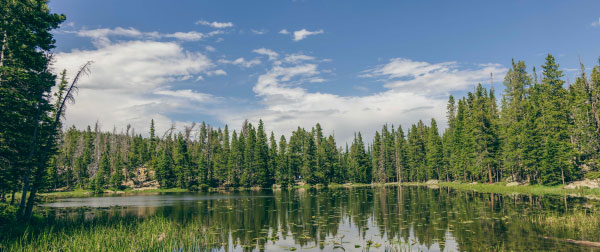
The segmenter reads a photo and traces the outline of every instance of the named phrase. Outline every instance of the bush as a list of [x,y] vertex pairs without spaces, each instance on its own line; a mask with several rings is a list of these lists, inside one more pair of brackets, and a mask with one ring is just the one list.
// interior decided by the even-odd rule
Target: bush
[[200,184],[198,187],[198,191],[203,191],[201,192],[208,191],[209,187],[207,184]]
[[0,227],[8,226],[12,224],[16,223],[16,218],[17,208],[18,207],[3,203],[0,203]]
[[589,172],[585,174],[584,177],[588,179],[599,179],[600,177],[600,172]]

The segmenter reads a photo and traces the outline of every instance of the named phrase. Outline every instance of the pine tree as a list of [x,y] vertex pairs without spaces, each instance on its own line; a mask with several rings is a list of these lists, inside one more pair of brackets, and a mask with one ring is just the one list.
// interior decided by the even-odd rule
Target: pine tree
[[244,129],[245,135],[244,134],[245,140],[244,151],[244,165],[242,175],[240,182],[242,186],[249,187],[255,185],[255,178],[254,174],[255,174],[254,168],[257,166],[253,165],[254,160],[254,155],[256,151],[255,142],[256,144],[256,132],[252,125],[248,123]]
[[303,156],[303,163],[301,171],[303,180],[308,184],[314,185],[318,183],[321,176],[320,171],[317,170],[317,160],[316,155],[317,149],[314,138],[315,136],[313,128],[313,132],[308,135],[305,139],[304,149]]
[[267,184],[272,185],[275,183],[276,178],[274,177],[276,172],[277,166],[277,164],[279,160],[278,151],[278,147],[276,142],[274,133],[272,132],[271,132],[269,140],[269,147],[268,154],[269,152],[268,159],[267,158],[268,162],[267,176],[269,180]]
[[276,183],[283,187],[291,185],[293,182],[293,178],[291,171],[289,167],[289,156],[286,139],[284,135],[281,135],[279,143],[279,150],[277,163],[275,168],[276,170],[275,175]]
[[436,178],[440,181],[445,175],[443,160],[443,153],[442,140],[439,134],[436,119],[432,119],[428,135],[428,139],[426,148],[426,152],[427,168],[430,172],[429,178],[431,179]]
[[240,179],[239,175],[241,171],[242,165],[243,167],[242,147],[244,143],[242,139],[238,139],[237,132],[234,130],[232,134],[231,146],[231,150],[228,159],[228,177],[226,185],[230,186],[235,187],[239,186],[239,179]]
[[252,163],[255,180],[253,186],[259,186],[265,188],[271,186],[270,182],[271,180],[269,176],[268,169],[268,151],[267,138],[262,120],[260,119],[256,134],[256,143],[254,146],[253,162]]
[[573,161],[574,153],[570,141],[568,131],[569,120],[567,108],[567,90],[563,88],[564,81],[560,78],[564,76],[558,68],[559,66],[555,61],[553,56],[549,54],[546,58],[546,63],[542,66],[543,70],[543,77],[541,86],[542,96],[541,106],[542,110],[541,117],[538,118],[538,128],[541,129],[545,136],[543,140],[544,156],[543,168],[540,175],[541,182],[545,184],[555,184],[560,183],[565,184],[566,182],[578,177],[577,167],[573,165]]
[[512,178],[519,180],[523,179],[525,160],[524,146],[526,140],[525,127],[527,123],[526,113],[527,104],[528,90],[531,85],[531,78],[527,75],[525,63],[519,60],[516,64],[513,60],[512,67],[508,72],[505,77],[504,83],[505,87],[502,103],[501,119],[502,136],[503,164]]
[[577,153],[577,162],[580,167],[584,167],[591,170],[597,170],[600,147],[599,135],[597,133],[598,126],[595,119],[597,112],[595,107],[598,102],[596,85],[593,85],[594,81],[593,77],[598,74],[597,66],[592,72],[592,79],[588,81],[583,64],[581,64],[581,76],[576,79],[575,83],[569,86],[569,110],[571,122],[569,130],[571,137],[571,141],[575,148]]
[[407,180],[407,176],[409,169],[408,171],[409,166],[407,154],[407,144],[404,133],[401,126],[398,126],[398,129],[395,135],[395,150],[396,164],[397,170],[396,170],[398,182],[403,182]]

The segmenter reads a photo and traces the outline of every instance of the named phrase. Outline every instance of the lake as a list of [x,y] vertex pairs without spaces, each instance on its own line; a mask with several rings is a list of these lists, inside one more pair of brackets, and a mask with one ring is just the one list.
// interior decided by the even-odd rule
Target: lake
[[58,222],[66,219],[88,221],[98,218],[119,218],[125,216],[136,216],[142,218],[157,216],[169,218],[182,223],[194,220],[212,228],[222,242],[214,247],[217,251],[296,251],[463,251],[515,250],[560,251],[590,251],[596,248],[565,242],[564,239],[600,241],[600,230],[594,233],[579,234],[566,230],[556,230],[533,224],[525,217],[534,215],[549,214],[567,215],[574,211],[597,211],[599,202],[576,198],[549,196],[506,195],[460,191],[445,188],[432,188],[416,186],[368,187],[227,192],[171,193],[144,195],[75,198],[60,199],[42,206],[48,216]]

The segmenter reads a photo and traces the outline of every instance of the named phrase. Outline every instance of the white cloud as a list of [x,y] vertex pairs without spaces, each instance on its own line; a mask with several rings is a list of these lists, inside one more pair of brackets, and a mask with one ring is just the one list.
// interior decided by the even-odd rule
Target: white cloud
[[211,52],[215,52],[216,50],[215,48],[209,45],[207,45],[206,47],[205,45],[205,50]]
[[73,32],[79,36],[90,38],[96,47],[100,47],[110,45],[112,42],[110,37],[123,37],[131,39],[144,39],[153,40],[163,38],[172,38],[185,41],[197,41],[225,33],[222,31],[213,31],[205,34],[197,31],[181,32],[169,33],[163,34],[155,31],[153,32],[142,32],[134,28],[127,28],[117,27],[113,29],[108,28],[92,29],[93,30],[84,29]]
[[186,90],[158,90],[153,93],[155,94],[169,96],[173,97],[184,98],[200,102],[206,102],[211,101],[213,100],[213,96],[208,94],[196,92],[192,90],[188,89],[184,89]]
[[313,56],[309,56],[301,54],[288,54],[284,59],[284,61],[290,63],[295,63],[293,64],[299,63],[303,61],[311,61],[315,59]]
[[203,20],[200,20],[196,22],[196,24],[201,25],[208,26],[219,29],[232,27],[234,26],[233,23],[229,22],[219,22],[215,21],[211,22]]
[[192,31],[188,32],[177,32],[170,34],[166,34],[165,37],[174,38],[187,41],[196,41],[201,40],[206,37],[206,35],[200,32]]
[[207,75],[210,76],[226,76],[227,74],[224,70],[220,69],[218,69],[216,70],[207,72]]
[[289,34],[290,32],[286,29],[281,29],[283,30],[279,31],[279,34]]
[[248,68],[257,65],[261,63],[261,61],[257,58],[250,60],[246,60],[242,57],[241,57],[232,61],[230,60],[222,59],[218,60],[219,63],[228,64],[238,65],[243,67]]
[[263,29],[259,30],[251,29],[251,32],[254,34],[259,35],[263,35],[267,33],[267,30]]
[[276,52],[272,50],[264,48],[261,48],[253,50],[254,53],[265,55],[269,57],[269,60],[274,60],[278,58],[279,54]]
[[455,90],[463,90],[473,85],[473,83],[482,83],[488,81],[491,72],[498,76],[502,75],[507,71],[504,67],[498,64],[489,64],[481,65],[473,69],[469,69],[461,68],[457,62],[446,62],[431,64],[433,63],[415,61],[403,58],[393,58],[388,63],[369,70],[360,76],[365,77],[378,77],[385,82],[385,88],[407,91],[418,93],[435,94],[446,94],[450,91]]
[[142,38],[159,38],[160,34],[157,32],[142,32],[132,27],[128,28],[117,27],[113,29],[107,28],[93,29],[91,30],[83,29],[75,32],[78,36],[91,38],[94,45],[99,46],[105,46],[110,44],[109,36],[116,36],[141,39]]
[[293,36],[294,37],[293,40],[295,41],[299,41],[304,39],[309,36],[314,35],[321,34],[325,32],[321,29],[322,30],[313,31],[309,31],[305,29],[301,29],[303,30],[294,31]]
[[[443,128],[446,124],[445,111],[447,97],[414,90],[390,88],[381,92],[358,96],[344,96],[330,93],[316,92],[311,92],[302,87],[301,84],[316,81],[324,81],[320,76],[322,72],[316,64],[299,61],[290,61],[288,66],[279,65],[274,63],[270,70],[259,76],[253,90],[264,106],[258,109],[220,114],[221,120],[232,125],[241,125],[244,119],[255,121],[262,118],[268,130],[272,130],[277,134],[289,134],[299,126],[307,128],[313,127],[317,122],[321,124],[328,134],[334,134],[340,145],[351,141],[355,131],[361,131],[366,139],[371,140],[376,129],[380,131],[382,124],[389,123],[396,125],[401,124],[405,132],[410,125],[422,120],[428,123],[431,118],[438,120],[438,125]],[[388,68],[384,70],[368,70],[369,73],[377,76],[394,73],[398,76],[415,75],[429,73],[421,68],[433,64],[421,62],[420,66],[404,72],[396,69],[397,73]],[[451,75],[462,76],[464,71],[471,71],[456,67],[445,75],[451,81],[464,78]],[[450,85],[446,90],[458,90],[469,89],[475,86],[477,82],[472,82],[467,85]],[[368,91],[365,87],[354,86],[357,90]],[[479,70],[488,69],[487,66],[481,66]],[[490,76],[488,71],[484,76]]]
[[600,17],[598,20],[591,23],[591,26],[596,27],[600,27]]
[[170,83],[190,79],[194,76],[201,78],[200,74],[205,73],[213,67],[213,63],[203,54],[184,50],[178,43],[172,42],[144,41],[130,41],[109,44],[89,50],[74,50],[70,52],[62,52],[55,55],[56,62],[53,67],[57,72],[66,68],[72,76],[82,63],[93,59],[90,75],[82,79],[79,83],[80,90],[76,96],[76,103],[68,108],[66,114],[66,126],[75,125],[80,128],[92,125],[98,120],[107,130],[115,127],[120,130],[130,124],[140,132],[146,133],[151,119],[156,121],[159,132],[166,130],[174,121],[167,117],[173,113],[193,113],[198,114],[204,112],[204,103],[214,101],[209,94],[204,94],[187,90],[172,90]]

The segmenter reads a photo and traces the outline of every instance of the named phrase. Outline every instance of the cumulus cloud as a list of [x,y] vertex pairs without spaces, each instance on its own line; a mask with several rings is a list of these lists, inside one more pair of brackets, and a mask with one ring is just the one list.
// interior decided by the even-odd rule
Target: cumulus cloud
[[[260,97],[263,107],[255,110],[246,110],[240,113],[224,113],[220,118],[231,125],[240,125],[244,119],[263,120],[268,129],[278,134],[288,134],[299,126],[307,128],[313,127],[318,121],[328,133],[335,135],[340,145],[351,141],[355,131],[361,131],[367,139],[371,139],[375,130],[379,130],[383,124],[388,123],[396,125],[401,124],[405,130],[412,124],[422,119],[428,123],[431,118],[435,118],[440,126],[446,125],[445,108],[447,97],[435,95],[410,89],[398,89],[386,85],[387,90],[381,92],[364,95],[352,96],[345,96],[331,93],[317,92],[311,92],[302,87],[302,83],[309,83],[313,81],[325,81],[320,77],[324,71],[320,70],[315,61],[285,60],[280,64],[275,64],[263,74],[259,76],[253,90],[256,95]],[[440,67],[435,64],[421,62],[420,66],[404,72],[383,67],[368,70],[369,74],[377,76],[386,76],[391,75],[400,77],[408,75],[415,76],[430,72],[421,68],[429,65]],[[450,75],[463,75],[463,71],[470,71],[451,64],[453,71],[449,71],[444,77],[450,77],[449,81],[461,79]],[[467,85],[451,85],[445,89],[455,91],[474,87],[477,82],[471,82]],[[491,70],[485,66],[479,66],[477,71]],[[368,91],[365,87],[359,90]],[[490,76],[488,71],[484,76]],[[475,80],[468,77],[468,81]]]
[[232,22],[219,22],[215,21],[211,22],[203,20],[200,20],[196,22],[196,24],[201,25],[208,26],[219,29],[225,28],[229,28],[234,26]]
[[293,40],[295,41],[299,41],[304,39],[309,36],[316,35],[324,33],[324,30],[310,31],[309,31],[305,29],[301,29],[303,30],[294,31],[293,36]]
[[279,31],[279,34],[289,34],[289,31],[286,29],[281,29],[283,30]]
[[205,38],[206,35],[202,33],[194,31],[190,31],[192,32],[177,32],[170,34],[166,34],[165,37],[175,38],[178,39],[188,41],[197,41],[202,39]]
[[55,55],[56,62],[53,67],[57,72],[63,69],[67,69],[71,77],[81,64],[89,60],[95,61],[91,69],[92,73],[79,82],[80,90],[76,98],[77,103],[66,111],[66,125],[74,125],[81,127],[92,125],[98,120],[106,129],[117,128],[124,128],[129,123],[140,132],[147,132],[150,119],[155,119],[159,131],[167,130],[174,121],[169,118],[169,114],[189,112],[198,113],[203,113],[203,103],[215,101],[211,95],[187,90],[177,90],[170,87],[171,83],[190,79],[208,71],[214,66],[210,59],[201,53],[184,50],[178,43],[153,41],[146,40],[111,43],[89,50],[73,50],[69,52],[62,52]]
[[491,64],[479,65],[475,68],[470,69],[461,67],[457,62],[449,62],[433,63],[423,62],[402,58],[393,58],[386,64],[378,66],[365,72],[361,77],[369,77],[382,78],[381,81],[385,82],[384,87],[391,89],[430,94],[446,94],[450,91],[457,90],[463,90],[473,85],[473,83],[482,83],[489,80],[490,73],[500,76],[506,72],[505,68],[498,64]]
[[279,54],[276,52],[272,50],[265,48],[261,48],[253,50],[253,52],[259,54],[268,56],[269,60],[274,60],[278,58]]

